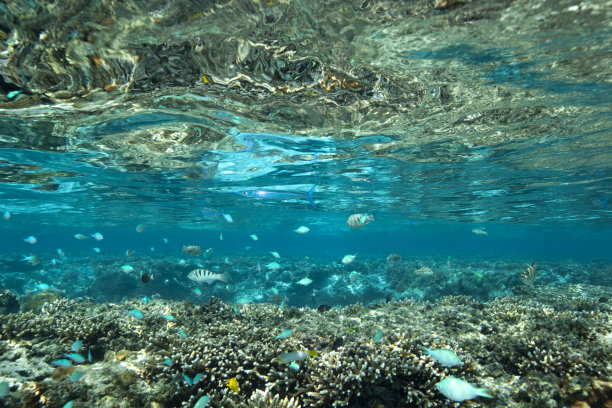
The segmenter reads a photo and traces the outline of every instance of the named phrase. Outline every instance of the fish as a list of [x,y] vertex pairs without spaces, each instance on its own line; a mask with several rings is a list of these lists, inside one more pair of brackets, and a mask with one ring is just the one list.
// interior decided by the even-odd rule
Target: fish
[[60,360],[53,361],[51,364],[55,366],[64,368],[68,368],[72,366],[72,361],[68,359],[58,359]]
[[143,283],[147,283],[151,281],[153,279],[153,275],[149,273],[145,273],[141,275],[141,280]]
[[187,375],[183,374],[182,375],[183,377],[189,386],[193,386],[193,382]]
[[238,378],[234,377],[230,379],[226,385],[229,388],[236,393],[239,393],[239,388],[237,383],[237,379]]
[[95,247],[91,249],[93,250],[93,251],[97,253],[100,253],[101,252],[100,248]]
[[228,282],[228,275],[223,273],[221,274],[214,273],[207,269],[196,269],[189,272],[188,277],[189,279],[199,283],[204,283],[211,284],[216,281]]
[[104,239],[103,235],[101,233],[97,232],[93,234],[89,234],[97,241],[100,241]]
[[178,330],[177,328],[178,333],[182,336],[180,337],[186,338],[187,336],[185,332],[183,332],[185,331],[179,328]]
[[462,363],[458,356],[451,350],[447,349],[429,349],[423,346],[421,346],[424,351],[431,357],[439,363],[440,363],[442,367],[451,367],[463,364]]
[[45,283],[40,283],[35,286],[36,289],[40,291],[43,291],[51,289],[51,286]]
[[346,223],[350,227],[356,229],[360,228],[370,223],[375,220],[376,220],[375,213],[357,213],[349,216]]
[[164,243],[164,244],[168,244],[168,239],[164,237],[162,240]]
[[131,315],[138,320],[139,320],[143,319],[144,315],[143,312],[137,309],[134,309],[127,312],[127,313]]
[[184,259],[180,259],[182,260],[179,260],[178,265],[183,266],[187,265],[186,264],[186,261]]
[[520,276],[522,281],[525,285],[532,285],[535,279],[536,275],[536,271],[535,262],[534,262],[529,266],[522,272]]
[[125,273],[130,273],[134,271],[135,270],[131,265],[127,264],[120,267],[121,271]]
[[65,256],[65,254],[61,248],[58,248],[57,251],[58,256],[61,257]]
[[222,241],[223,241],[223,234],[221,231],[219,235],[219,240]]
[[258,241],[259,239],[257,235],[253,234],[249,235],[252,240],[254,241]]
[[72,400],[70,401],[65,404],[64,404],[62,408],[73,408],[74,401]]
[[203,219],[208,218],[214,218],[220,216],[221,216],[229,223],[233,223],[233,219],[231,215],[228,213],[224,213],[220,211],[211,208],[203,207],[202,210],[202,215]]
[[279,263],[275,261],[274,261],[264,265],[270,270],[277,270],[281,267]]
[[373,338],[373,342],[375,343],[379,343],[382,339],[384,335],[384,333],[382,330],[378,330],[374,336]]
[[310,285],[313,281],[313,280],[307,277],[304,278],[297,282],[297,284],[301,285],[306,286]]
[[173,362],[171,361],[173,360],[167,359],[162,362],[162,365],[171,366],[172,366]]
[[391,254],[386,257],[386,262],[391,263],[398,262],[402,260],[402,255],[394,253]]
[[141,233],[145,230],[147,226],[144,224],[138,224],[136,227],[136,231],[140,233]]
[[274,251],[271,251],[270,253],[274,258],[279,259],[280,257],[279,253]]
[[327,311],[331,310],[331,306],[330,306],[326,304],[321,304],[317,309],[317,310],[319,313],[323,313]]
[[202,291],[198,288],[196,288],[192,290],[195,295],[200,296],[202,295]]
[[421,267],[413,271],[414,274],[420,276],[430,276],[434,274],[434,271],[430,268],[426,266]]
[[2,381],[0,384],[0,398],[4,397],[8,392],[9,390],[9,383],[6,381]]
[[194,376],[192,381],[194,385],[201,381],[202,377],[203,379],[203,374],[199,373]]
[[356,257],[357,253],[353,255],[351,255],[349,254],[344,256],[342,259],[342,264],[347,265],[354,261],[354,260]]
[[486,236],[488,235],[488,232],[487,232],[482,229],[478,228],[475,228],[471,230],[471,232],[477,235],[481,235]]
[[40,260],[37,255],[32,255],[28,256],[22,255],[25,257],[20,261],[25,261],[31,264],[32,265],[38,265],[40,262]]
[[73,382],[77,382],[81,378],[87,373],[78,371],[76,372],[74,372],[70,377],[70,381]]
[[79,352],[82,346],[82,342],[81,340],[77,340],[73,342],[71,346],[71,350],[76,353],[77,352]]
[[10,210],[9,212],[8,210],[3,213],[3,219],[6,220],[10,220],[11,216]]
[[93,363],[93,361],[91,351],[92,350],[88,349],[88,357],[87,359],[89,363]]
[[134,250],[129,249],[127,250],[126,250],[125,254],[126,256],[130,256],[133,255],[134,251]]
[[300,199],[305,198],[316,211],[317,207],[312,198],[312,196],[317,186],[315,183],[307,193],[291,191],[271,190],[250,190],[235,192],[237,194],[250,198],[278,199]]
[[286,363],[291,363],[297,361],[303,360],[309,357],[314,357],[319,356],[317,352],[313,350],[307,351],[295,351],[283,353],[279,355],[277,359],[281,362]]
[[75,238],[78,240],[83,240],[89,238],[85,235],[80,233],[78,233],[74,235],[74,239]]
[[155,251],[155,247],[150,247],[150,251],[154,252]]
[[293,363],[291,363],[288,367],[293,370],[296,371],[300,369],[299,364],[295,363],[294,361]]
[[26,238],[22,240],[26,242],[28,243],[33,245],[37,243],[37,238],[33,236],[29,236]]
[[275,337],[275,339],[284,339],[289,337],[293,333],[292,330],[288,329],[286,330],[285,330]]
[[16,97],[23,92],[20,90],[14,90],[7,93],[7,97],[8,99],[12,99]]
[[225,220],[229,223],[233,223],[233,219],[231,215],[227,213],[221,213],[221,214]]
[[455,377],[450,376],[446,377],[436,384],[436,389],[446,397],[454,401],[461,402],[467,400],[473,399],[479,396],[489,398],[494,398],[488,392],[487,388],[478,388],[467,382]]
[[301,234],[305,234],[309,232],[310,230],[311,229],[305,226],[301,226],[294,230],[297,233]]
[[206,408],[208,405],[210,401],[210,397],[207,395],[203,395],[205,396],[200,397],[194,406],[194,408]]
[[57,264],[57,260],[54,258],[50,261],[53,266],[56,266]]
[[169,321],[173,321],[176,319],[171,315],[161,314],[161,316],[165,319]]
[[181,251],[186,254],[189,255],[194,256],[198,256],[202,255],[203,252],[202,248],[198,245],[183,245]]

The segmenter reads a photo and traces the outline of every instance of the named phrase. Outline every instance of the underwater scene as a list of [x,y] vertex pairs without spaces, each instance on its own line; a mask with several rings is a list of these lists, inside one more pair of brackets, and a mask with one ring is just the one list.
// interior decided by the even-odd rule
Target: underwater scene
[[359,0],[86,1],[0,0],[0,407],[148,408],[332,408],[473,407],[612,408],[612,388],[612,3],[607,0]]

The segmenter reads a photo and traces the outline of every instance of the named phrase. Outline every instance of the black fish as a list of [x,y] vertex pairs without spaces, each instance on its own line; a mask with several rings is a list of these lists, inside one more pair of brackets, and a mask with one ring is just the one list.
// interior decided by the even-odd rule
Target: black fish
[[141,280],[143,283],[147,283],[151,281],[153,277],[151,274],[147,273],[146,273],[142,275],[141,276]]
[[321,304],[317,309],[318,312],[321,313],[331,310],[331,306],[325,304]]

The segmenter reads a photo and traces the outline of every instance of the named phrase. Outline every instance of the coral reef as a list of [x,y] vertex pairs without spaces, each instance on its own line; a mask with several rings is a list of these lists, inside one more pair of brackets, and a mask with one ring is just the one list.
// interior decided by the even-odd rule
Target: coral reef
[[[608,357],[610,322],[609,290],[584,286],[533,289],[533,296],[502,297],[483,304],[467,296],[447,296],[434,303],[402,300],[318,311],[305,308],[282,309],[269,303],[232,306],[212,297],[207,304],[154,300],[148,303],[130,300],[118,305],[59,299],[42,305],[39,313],[28,311],[0,316],[0,378],[12,384],[4,402],[16,406],[59,406],[72,399],[82,406],[150,407],[194,406],[197,400],[207,394],[213,407],[446,407],[459,405],[438,393],[434,385],[449,374],[490,389],[496,398],[490,401],[474,400],[470,406],[566,406],[604,399],[612,370]],[[76,338],[83,341],[83,355],[91,352],[92,360],[66,367],[53,367],[50,363],[70,351],[70,345]],[[458,367],[442,367],[424,352],[421,347],[453,349],[464,363]],[[294,350],[314,350],[319,354],[288,365],[277,358],[283,353]],[[277,340],[276,335],[289,328],[293,331],[289,337]],[[126,312],[138,308],[144,315],[140,320]],[[238,393],[226,386],[231,378],[236,378]],[[69,379],[76,371],[85,373],[78,382]],[[379,330],[384,334],[380,341],[371,340]]]

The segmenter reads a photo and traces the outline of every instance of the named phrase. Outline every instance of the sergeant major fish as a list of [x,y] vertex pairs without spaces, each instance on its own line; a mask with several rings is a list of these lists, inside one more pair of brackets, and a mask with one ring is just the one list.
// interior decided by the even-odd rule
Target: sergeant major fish
[[228,274],[218,274],[211,271],[207,269],[196,269],[189,272],[188,277],[189,279],[199,283],[204,283],[211,284],[216,281],[228,282]]

